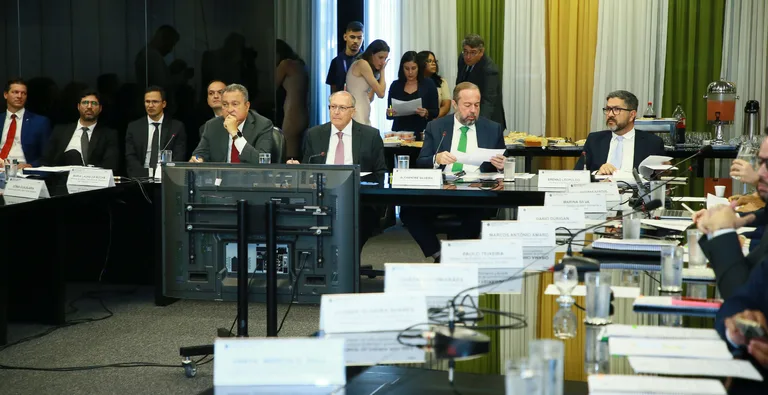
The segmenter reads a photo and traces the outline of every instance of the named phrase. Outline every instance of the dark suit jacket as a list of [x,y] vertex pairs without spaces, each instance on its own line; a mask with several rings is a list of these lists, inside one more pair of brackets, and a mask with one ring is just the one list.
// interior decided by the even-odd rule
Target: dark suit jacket
[[[591,171],[597,171],[603,164],[607,163],[611,140],[613,132],[609,130],[594,132],[589,134],[585,143],[583,152],[587,155],[581,157],[577,162],[575,169],[579,170],[583,169],[584,161],[586,156],[587,168]],[[635,129],[633,167],[638,168],[640,163],[646,158],[651,155],[665,155],[663,140],[659,137],[651,133]]]
[[[149,123],[147,117],[145,116],[128,124],[126,133],[125,144],[126,168],[128,176],[137,178],[149,176],[147,170],[144,166],[147,154],[148,144],[150,144],[148,132],[149,130]],[[173,161],[186,161],[186,137],[184,125],[179,121],[173,119],[166,114],[163,119],[160,136],[160,150],[165,149],[173,151]],[[173,139],[170,145],[168,144],[172,137]]]
[[[377,178],[382,177],[387,171],[384,155],[384,146],[378,130],[372,127],[364,125],[352,120],[352,145],[353,163],[359,165],[361,172],[372,172]],[[329,146],[331,134],[331,123],[327,123],[312,128],[308,130],[304,146],[302,163],[311,164],[325,164],[327,157],[318,155],[324,152],[329,155]]]
[[[757,247],[745,257],[742,252],[737,233],[733,232],[718,236],[710,240],[705,236],[699,240],[699,244],[710,262],[711,266],[715,273],[718,288],[723,298],[729,298],[753,276],[753,270],[759,263],[768,258],[768,232],[764,233],[763,237]],[[750,226],[765,225],[768,221],[764,207],[756,212],[756,218]]]
[[498,123],[505,129],[506,125],[505,116],[503,107],[501,79],[498,68],[489,56],[486,54],[479,62],[474,65],[471,72],[466,72],[467,66],[464,61],[463,56],[459,56],[458,65],[458,72],[456,84],[467,81],[473,83],[478,86],[481,94],[481,98],[480,115]]
[[[23,119],[23,123],[21,129],[21,143],[26,162],[34,167],[40,167],[46,145],[51,135],[51,123],[47,117],[35,114],[25,108]],[[4,126],[6,112],[0,119],[0,134]]]
[[[243,127],[242,133],[247,143],[239,157],[242,163],[258,164],[258,153],[271,153],[272,147],[272,131],[273,125],[271,121],[252,110],[250,110]],[[199,144],[192,155],[200,157],[207,162],[217,162],[224,163],[228,161],[227,153],[232,140],[223,123],[224,117],[217,117],[206,122],[204,131]]]
[[[85,165],[91,165],[98,167],[115,171],[118,169],[120,157],[119,150],[117,132],[113,129],[106,127],[98,122],[90,138],[88,161]],[[73,136],[77,123],[59,125],[55,127],[51,138],[46,148],[42,165],[49,166],[83,165],[81,156],[75,158],[71,155],[65,154],[65,150]]]
[[[455,116],[446,116],[433,120],[427,124],[423,145],[416,162],[416,166],[422,168],[432,168],[434,157],[437,152],[450,151],[452,142],[454,121]],[[503,135],[503,129],[500,124],[478,116],[476,123],[477,144],[479,148],[496,149],[502,149],[506,148]],[[498,170],[489,162],[485,162],[480,167],[481,172],[493,172]],[[446,134],[444,140],[441,136],[444,131]],[[442,139],[442,143],[439,148],[437,145]]]
[[[428,110],[428,115],[426,119],[417,114],[406,116],[387,117],[387,119],[393,119],[392,128],[393,131],[413,131],[418,135],[424,130],[429,119],[435,119],[439,114],[439,109],[440,105],[438,101],[437,89],[431,78],[424,78],[418,84],[416,96],[422,99],[422,107]],[[404,101],[415,99],[412,95],[405,93],[405,85],[406,81],[398,79],[393,82],[390,87],[387,101],[390,108],[394,99]]]

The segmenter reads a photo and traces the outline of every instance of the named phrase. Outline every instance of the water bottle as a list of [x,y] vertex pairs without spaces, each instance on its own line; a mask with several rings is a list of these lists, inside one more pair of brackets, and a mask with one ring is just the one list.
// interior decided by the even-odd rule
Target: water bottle
[[682,108],[681,103],[677,103],[677,105],[673,113],[673,118],[677,119],[676,120],[675,139],[675,144],[684,144],[685,142],[686,120],[686,116]]
[[654,109],[653,108],[652,103],[650,100],[647,104],[647,107],[643,115],[644,118],[650,118],[654,119],[656,118],[656,114]]

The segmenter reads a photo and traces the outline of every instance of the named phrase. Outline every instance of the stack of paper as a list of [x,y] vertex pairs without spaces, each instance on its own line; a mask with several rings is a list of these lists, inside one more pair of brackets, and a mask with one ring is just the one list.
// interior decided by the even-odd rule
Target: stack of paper
[[719,335],[714,329],[665,327],[656,326],[628,325],[613,324],[606,326],[602,333],[603,338],[619,337],[638,338],[669,339],[694,339],[720,341]]
[[689,395],[725,395],[727,392],[720,381],[712,379],[685,379],[643,376],[619,375],[592,375],[588,377],[589,394],[657,394],[662,395],[666,394]]
[[719,339],[714,340],[710,339],[660,339],[638,338],[609,337],[609,346],[610,354],[616,356],[644,356],[663,357],[686,358],[704,358],[729,360],[733,358],[725,342]]
[[623,239],[601,238],[593,242],[592,247],[606,249],[632,251],[660,251],[663,246],[676,246],[679,242],[672,240],[644,239],[625,240]]

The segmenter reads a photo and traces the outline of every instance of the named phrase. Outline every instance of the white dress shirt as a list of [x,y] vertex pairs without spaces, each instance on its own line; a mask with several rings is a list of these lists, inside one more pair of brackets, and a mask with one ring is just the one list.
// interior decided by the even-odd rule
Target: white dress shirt
[[[633,127],[630,131],[623,135],[622,156],[622,160],[620,168],[618,170],[631,173],[634,166],[634,157],[635,131]],[[610,163],[618,143],[618,134],[612,133],[612,137],[610,142],[610,146],[606,163]]]
[[162,123],[164,119],[164,115],[163,113],[158,121],[153,120],[147,115],[148,125],[148,141],[146,154],[144,164],[144,168],[149,168],[152,149],[152,140],[155,128],[153,123],[161,123],[158,126],[158,142],[157,140],[158,148],[158,155],[159,157],[159,152],[162,148],[161,144],[162,138]]
[[[84,126],[78,120],[76,127],[76,129],[71,139],[64,152],[71,150],[76,150],[82,154],[81,143],[82,129]],[[89,140],[92,140],[93,131],[97,124],[95,123],[92,125],[88,126],[88,130],[87,132]]]
[[352,126],[351,120],[341,131],[336,128],[332,123],[331,125],[329,145],[326,156],[326,164],[335,164],[336,151],[339,140],[337,132],[342,132],[342,139],[344,146],[344,165],[353,165],[352,140],[352,134],[351,130]]
[[[21,143],[21,135],[25,109],[22,109],[15,113],[16,117],[16,130],[14,139],[7,159],[17,159],[19,163],[26,163],[26,162]],[[5,144],[7,139],[10,126],[12,120],[10,116],[14,114],[7,110],[6,113],[5,120],[3,124],[2,135],[0,135],[0,150]]]
[[[453,130],[453,134],[451,140],[451,145],[450,152],[454,153],[458,152],[458,148],[461,137],[461,128],[463,126],[454,115]],[[477,139],[476,124],[472,124],[474,125],[468,126],[467,137],[466,153],[470,153],[478,149]],[[479,167],[477,166],[467,164],[463,164],[463,171],[467,173],[479,172]],[[453,174],[452,168],[453,164],[445,165],[444,173],[449,174]],[[441,166],[435,162],[435,168]],[[437,148],[439,152],[440,147]]]
[[[237,150],[238,150],[238,154],[241,154],[244,148],[247,143],[246,137],[240,137],[234,140],[234,144]],[[231,136],[229,136],[230,140],[229,140],[227,152],[227,157],[226,162],[231,164],[231,151],[232,149]],[[242,132],[245,120],[239,124],[238,127],[239,132],[243,133]],[[230,133],[227,131],[228,135]]]

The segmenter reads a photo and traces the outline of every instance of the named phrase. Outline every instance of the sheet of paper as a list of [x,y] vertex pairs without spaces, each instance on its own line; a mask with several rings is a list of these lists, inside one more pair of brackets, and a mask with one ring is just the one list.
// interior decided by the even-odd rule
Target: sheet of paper
[[712,194],[708,193],[706,197],[706,205],[708,210],[711,209],[716,206],[721,205],[726,205],[730,204],[727,198],[722,198]]
[[[637,287],[633,287],[611,286],[615,298],[628,298],[633,299],[637,298],[640,294],[640,289]],[[571,296],[586,296],[586,286],[582,285],[577,285],[571,293]],[[546,289],[545,292],[546,295],[560,295],[559,290],[555,284],[549,284]]]
[[38,172],[55,173],[68,172],[75,168],[80,168],[84,166],[41,166],[39,167],[22,169],[22,172],[32,172],[30,173]]
[[629,357],[628,360],[634,371],[639,374],[657,374],[677,376],[698,376],[721,377],[731,377],[759,381],[763,381],[763,378],[750,361],[744,360],[736,360],[724,361],[720,359],[661,358],[655,357]]
[[694,339],[719,341],[720,337],[716,330],[707,328],[699,328],[665,327],[645,325],[629,325],[613,324],[605,327],[604,337],[619,337],[642,338],[669,339]]
[[380,364],[411,363],[421,363],[425,362],[425,353],[424,349],[410,346],[416,342],[412,339],[408,339],[408,345],[400,344],[397,339],[399,331],[386,332],[349,333],[333,334],[327,334],[323,337],[332,339],[337,338],[345,339],[345,360],[347,366],[364,366]]
[[672,197],[673,202],[688,202],[701,203],[705,203],[707,198],[703,197]]
[[650,155],[639,164],[638,169],[641,176],[647,179],[657,170],[664,171],[673,167],[670,165],[665,165],[662,163],[671,161],[673,157],[654,155]]
[[516,173],[515,175],[515,179],[532,179],[535,175],[536,174],[528,173]]
[[726,395],[726,390],[720,381],[715,379],[690,379],[647,376],[623,375],[589,375],[588,380],[589,393],[598,395],[607,394],[649,394],[664,395],[668,394],[689,395]]
[[646,219],[642,219],[640,223],[660,228],[669,229],[679,231],[684,231],[694,222],[691,220],[687,220],[683,219],[679,220],[664,220]]
[[416,99],[407,101],[403,101],[395,99],[392,99],[392,109],[395,111],[396,117],[413,115],[416,114],[416,109],[423,107],[421,97]]
[[506,149],[491,149],[479,148],[469,153],[464,153],[456,151],[450,152],[455,156],[458,163],[466,164],[475,166],[479,166],[485,162],[489,162],[491,158],[497,155],[503,155]]
[[361,293],[359,294],[324,294],[321,299],[320,329],[327,333],[390,331],[401,330],[410,326],[424,322],[427,318],[426,296],[406,296],[389,293]]
[[609,340],[609,348],[611,355],[630,356],[644,356],[667,357],[690,358],[703,358],[722,359],[729,360],[733,358],[725,342],[721,340],[683,339],[654,339],[611,337]]

